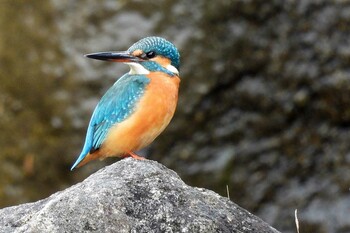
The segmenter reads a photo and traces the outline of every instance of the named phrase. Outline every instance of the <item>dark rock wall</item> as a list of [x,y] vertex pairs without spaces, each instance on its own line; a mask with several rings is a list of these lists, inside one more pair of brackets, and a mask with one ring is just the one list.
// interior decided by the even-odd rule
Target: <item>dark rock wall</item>
[[[163,158],[165,164],[180,172],[181,176],[198,186],[211,188],[225,194],[225,185],[229,185],[232,198],[276,226],[283,231],[294,232],[294,209],[298,209],[302,229],[312,232],[335,232],[341,229],[349,229],[350,216],[346,210],[350,203],[349,191],[350,111],[350,6],[344,2],[314,1],[234,1],[225,8],[219,5],[212,6],[211,14],[206,14],[199,25],[204,37],[190,40],[183,50],[185,50],[182,97],[175,123],[170,131],[154,147],[153,154],[160,154],[156,159]],[[196,50],[200,51],[194,58],[190,55]]]

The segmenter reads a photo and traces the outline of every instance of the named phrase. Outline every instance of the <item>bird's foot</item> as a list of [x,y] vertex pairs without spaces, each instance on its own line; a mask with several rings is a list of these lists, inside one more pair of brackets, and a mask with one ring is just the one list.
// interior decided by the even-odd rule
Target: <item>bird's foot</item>
[[[130,152],[126,152],[128,153],[126,154],[133,158],[139,160],[145,160],[145,158],[140,156],[139,156],[133,152],[132,151],[128,151]],[[127,157],[129,156],[125,156]]]

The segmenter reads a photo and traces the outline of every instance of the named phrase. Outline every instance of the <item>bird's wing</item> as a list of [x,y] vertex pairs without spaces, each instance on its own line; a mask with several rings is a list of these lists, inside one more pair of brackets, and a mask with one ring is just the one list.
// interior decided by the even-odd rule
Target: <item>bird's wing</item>
[[98,149],[104,141],[109,130],[114,124],[121,122],[130,116],[135,109],[136,104],[142,96],[146,87],[150,81],[145,75],[134,75],[126,74],[115,83],[104,95],[96,107],[91,118],[88,130],[84,147],[82,153],[88,154],[87,153]]

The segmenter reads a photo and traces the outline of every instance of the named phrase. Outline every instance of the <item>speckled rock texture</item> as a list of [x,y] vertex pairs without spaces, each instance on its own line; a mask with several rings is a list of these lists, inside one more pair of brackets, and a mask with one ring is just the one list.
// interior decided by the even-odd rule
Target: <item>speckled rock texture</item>
[[179,178],[177,174],[158,163],[150,160],[138,161],[130,158],[122,160],[95,173],[82,182],[40,201],[6,208],[0,210],[0,232],[131,232],[247,232],[279,232],[260,219],[233,203],[228,198],[222,197],[212,191],[188,186]]

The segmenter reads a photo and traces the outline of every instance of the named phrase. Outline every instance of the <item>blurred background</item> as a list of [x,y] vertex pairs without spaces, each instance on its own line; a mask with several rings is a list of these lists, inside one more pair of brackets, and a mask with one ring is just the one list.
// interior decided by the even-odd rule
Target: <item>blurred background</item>
[[350,198],[349,193],[350,167],[350,4],[346,1],[307,0],[299,1],[254,1],[236,0],[194,1],[80,0],[23,1],[0,0],[0,207],[39,200],[80,181],[107,164],[115,162],[115,158],[93,162],[73,172],[69,171],[83,144],[87,125],[96,103],[106,90],[128,69],[126,65],[89,60],[82,56],[87,53],[112,50],[124,50],[141,38],[152,35],[162,36],[173,42],[181,52],[181,87],[178,108],[171,125],[151,146],[139,153],[176,171],[188,185],[212,189],[225,197],[228,185],[231,200],[257,215],[282,232],[295,232],[294,210],[298,209],[301,232],[350,232]]

